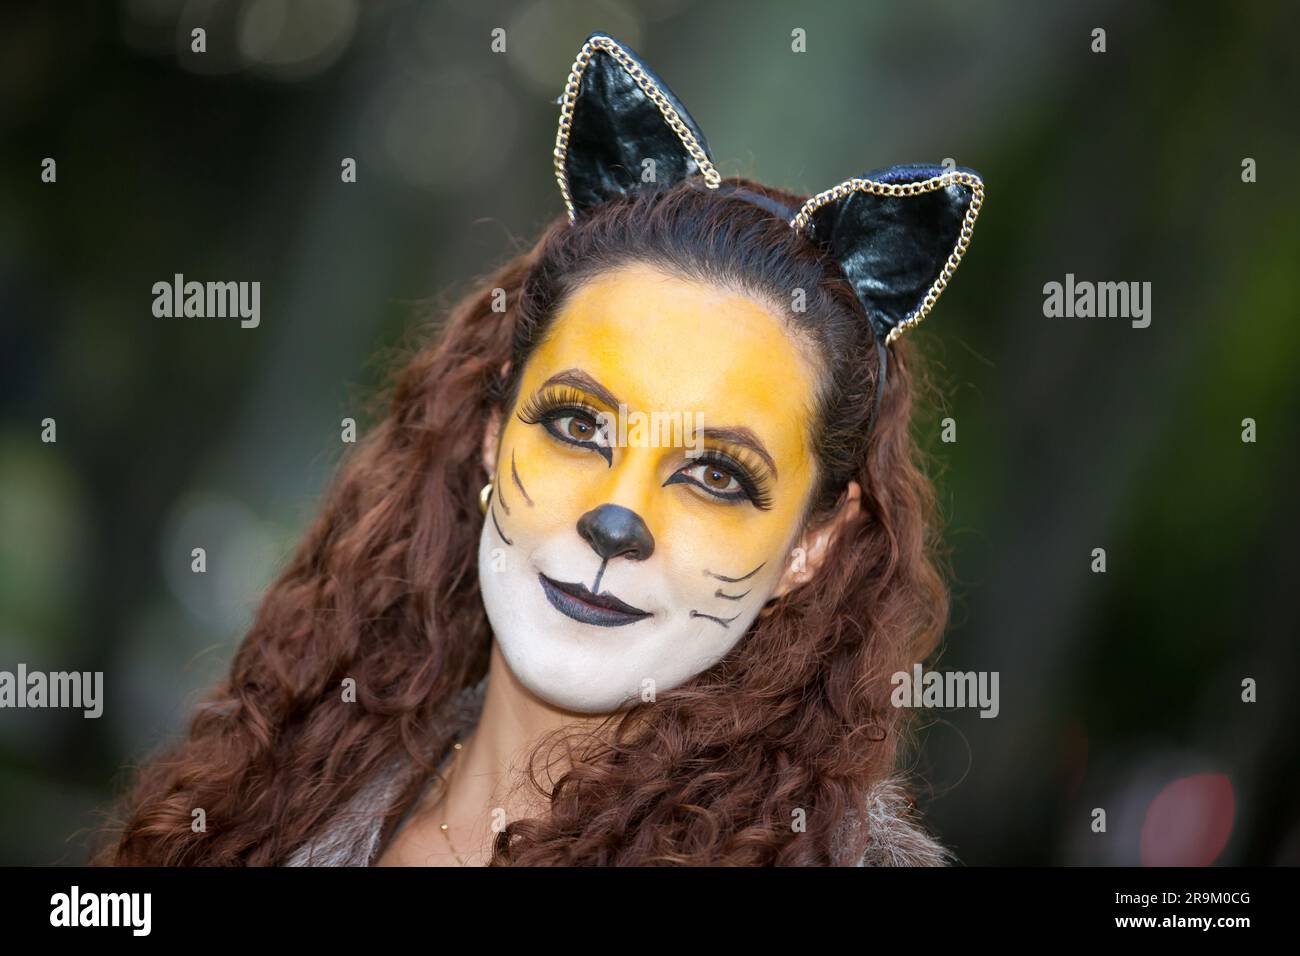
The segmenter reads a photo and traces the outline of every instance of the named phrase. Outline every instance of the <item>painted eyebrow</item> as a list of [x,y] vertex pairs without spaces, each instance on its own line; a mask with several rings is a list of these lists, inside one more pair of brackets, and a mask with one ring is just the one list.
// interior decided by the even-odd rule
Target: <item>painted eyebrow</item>
[[540,386],[539,391],[554,385],[566,385],[584,390],[594,395],[610,407],[618,408],[621,404],[608,389],[587,373],[578,368],[570,368],[551,376]]
[[[759,438],[747,426],[733,427],[705,427],[699,432],[703,437],[747,448],[759,456],[770,471],[774,480],[778,477],[778,471],[773,458]],[[587,391],[609,406],[617,409],[622,404],[607,388],[582,369],[570,368],[555,374],[542,383],[539,390],[555,385],[566,385]]]

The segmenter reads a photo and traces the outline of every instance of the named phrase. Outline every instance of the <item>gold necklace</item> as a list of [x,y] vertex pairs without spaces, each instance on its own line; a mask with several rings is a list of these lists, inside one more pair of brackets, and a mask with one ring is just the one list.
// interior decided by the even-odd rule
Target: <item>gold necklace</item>
[[[444,796],[442,802],[445,811],[447,802],[446,798],[449,794],[449,786],[451,778],[458,764],[459,755],[463,748],[461,743],[457,741],[453,745],[454,754],[452,767],[444,779]],[[439,827],[458,865],[462,867],[466,865],[451,840],[449,833],[449,826],[448,822],[442,822]]]

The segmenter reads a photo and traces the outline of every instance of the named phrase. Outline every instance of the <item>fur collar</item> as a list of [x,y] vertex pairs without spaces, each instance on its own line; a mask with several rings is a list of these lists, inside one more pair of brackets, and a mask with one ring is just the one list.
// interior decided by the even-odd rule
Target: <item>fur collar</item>
[[[384,772],[376,775],[329,824],[289,856],[286,866],[372,866],[380,853],[384,816],[414,781],[419,768],[403,756],[396,759]],[[865,826],[868,831],[867,849],[856,866],[944,866],[957,862],[952,853],[935,839],[920,824],[901,777],[893,777],[872,788],[866,821],[853,817],[843,824],[841,840],[845,840]],[[481,708],[487,677],[461,692],[448,708],[447,717],[453,737],[471,729]]]

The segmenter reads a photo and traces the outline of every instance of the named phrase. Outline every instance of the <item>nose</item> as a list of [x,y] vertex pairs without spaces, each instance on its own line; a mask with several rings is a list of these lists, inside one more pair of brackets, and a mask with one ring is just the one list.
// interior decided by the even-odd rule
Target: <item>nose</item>
[[647,560],[654,551],[654,539],[642,518],[630,509],[618,505],[606,503],[584,514],[577,522],[577,531],[582,538],[587,541],[599,556],[606,561],[622,555],[630,560]]

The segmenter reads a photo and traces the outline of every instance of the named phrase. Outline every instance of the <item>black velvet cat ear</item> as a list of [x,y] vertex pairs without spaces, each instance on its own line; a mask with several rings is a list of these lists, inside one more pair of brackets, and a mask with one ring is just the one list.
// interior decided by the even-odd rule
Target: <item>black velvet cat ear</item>
[[890,344],[904,331],[919,323],[930,311],[954,273],[969,244],[984,192],[983,180],[971,169],[924,165],[898,165],[846,181],[809,199],[789,223],[823,246],[838,261],[868,313],[878,341]]
[[554,154],[557,179],[572,223],[588,207],[618,197],[649,183],[666,186],[698,173],[709,187],[716,188],[722,180],[710,157],[703,133],[668,87],[627,48],[605,34],[592,34],[580,50],[560,99],[561,113]]

